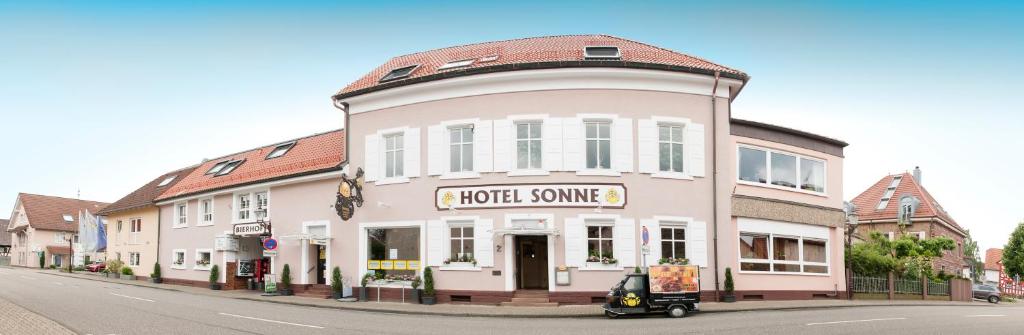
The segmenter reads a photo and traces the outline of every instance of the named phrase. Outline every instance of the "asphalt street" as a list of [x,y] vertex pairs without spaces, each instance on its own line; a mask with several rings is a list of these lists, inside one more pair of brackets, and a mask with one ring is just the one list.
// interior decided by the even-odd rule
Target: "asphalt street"
[[[1024,334],[1024,307],[1017,305],[966,307],[935,306],[842,308],[833,309],[692,314],[684,319],[670,319],[660,316],[607,319],[603,317],[560,319],[523,319],[476,317],[444,317],[347,311],[240,300],[42,274],[31,270],[0,268],[0,297],[81,334],[516,334],[745,334]],[[0,315],[0,334],[4,326]]]

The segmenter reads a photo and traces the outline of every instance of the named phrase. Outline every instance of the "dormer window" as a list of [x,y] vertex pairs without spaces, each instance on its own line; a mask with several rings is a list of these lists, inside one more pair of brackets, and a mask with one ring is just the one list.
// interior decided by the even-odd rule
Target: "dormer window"
[[403,67],[392,70],[386,75],[379,80],[379,82],[385,82],[399,79],[408,77],[412,73],[419,67],[419,64],[412,65]]
[[473,59],[467,59],[463,60],[452,61],[447,63],[439,67],[438,66],[438,70],[443,70],[457,68],[465,67],[473,64],[477,60]]
[[621,56],[619,48],[615,46],[589,46],[584,48],[584,55],[585,59],[617,59],[621,58]]
[[277,146],[267,155],[265,159],[271,159],[275,158],[280,157],[286,154],[296,143],[294,142],[285,143]]
[[221,176],[226,175],[230,173],[240,165],[245,162],[243,161],[245,160],[234,160],[227,162],[223,167],[219,169],[219,171],[215,173],[215,176]]
[[176,177],[177,176],[171,176],[166,178],[157,185],[157,187],[162,187],[166,186],[172,182]]
[[63,214],[63,220],[66,222],[73,222],[74,219],[72,215],[68,214]]

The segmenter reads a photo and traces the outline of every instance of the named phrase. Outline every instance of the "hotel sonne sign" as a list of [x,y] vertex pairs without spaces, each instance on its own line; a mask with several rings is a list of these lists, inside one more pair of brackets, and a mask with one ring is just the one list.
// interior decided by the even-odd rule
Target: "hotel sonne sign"
[[623,184],[583,183],[561,183],[559,184],[503,184],[439,187],[435,194],[435,204],[438,210],[459,209],[528,208],[550,207],[571,208],[624,208],[627,201],[626,189]]

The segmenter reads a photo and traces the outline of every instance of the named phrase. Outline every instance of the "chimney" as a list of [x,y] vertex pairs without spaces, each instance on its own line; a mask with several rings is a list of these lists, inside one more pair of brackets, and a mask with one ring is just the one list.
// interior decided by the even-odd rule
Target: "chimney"
[[918,167],[920,166],[916,166],[913,172],[913,177],[915,180],[920,186],[921,183],[921,169]]

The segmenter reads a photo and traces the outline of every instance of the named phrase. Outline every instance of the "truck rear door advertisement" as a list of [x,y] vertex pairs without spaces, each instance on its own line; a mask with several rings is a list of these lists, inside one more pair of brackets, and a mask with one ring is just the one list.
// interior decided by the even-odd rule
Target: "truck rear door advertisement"
[[649,268],[650,290],[653,293],[682,293],[699,292],[698,271],[697,266],[688,265],[686,266],[652,266]]

